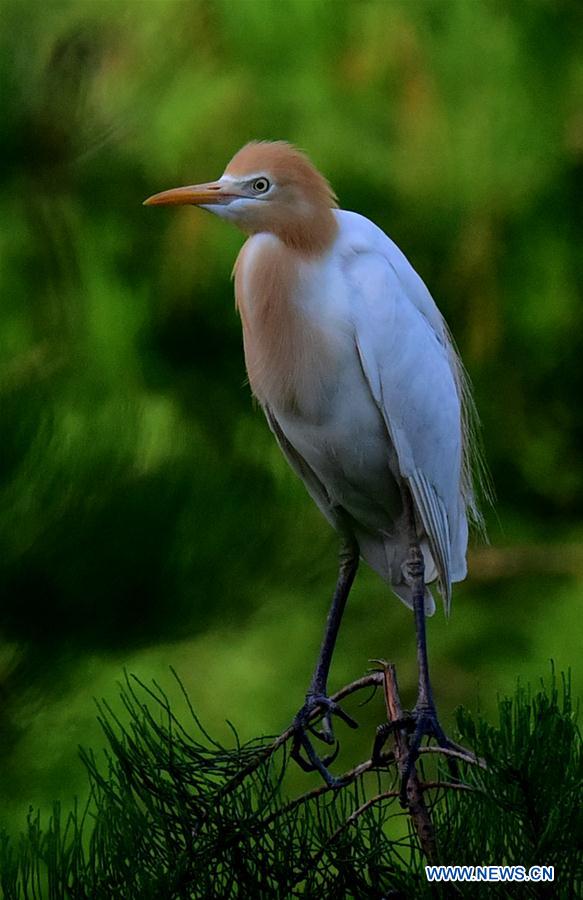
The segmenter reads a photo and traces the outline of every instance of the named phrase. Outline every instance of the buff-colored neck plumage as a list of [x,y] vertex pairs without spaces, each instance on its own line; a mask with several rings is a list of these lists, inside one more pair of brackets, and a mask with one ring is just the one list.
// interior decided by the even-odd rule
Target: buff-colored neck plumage
[[252,390],[261,404],[292,412],[307,412],[317,406],[330,360],[326,340],[298,301],[298,285],[303,265],[317,262],[331,246],[337,234],[337,224],[332,209],[338,204],[329,184],[303,153],[283,142],[249,144],[239,151],[226,169],[228,175],[262,174],[272,179],[276,189],[274,198],[258,205],[256,217],[247,223],[245,229],[250,234],[267,233],[275,236],[277,240],[247,242],[239,255],[234,269],[236,302],[242,321],[247,372]]

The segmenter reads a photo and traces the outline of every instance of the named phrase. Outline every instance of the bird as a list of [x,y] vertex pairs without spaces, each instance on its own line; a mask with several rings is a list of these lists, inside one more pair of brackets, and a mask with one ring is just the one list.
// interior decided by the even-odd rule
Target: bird
[[[329,769],[336,754],[320,757],[307,731],[329,744],[335,743],[333,715],[355,728],[358,723],[328,696],[328,680],[336,639],[345,607],[361,558],[383,578],[395,596],[413,611],[417,643],[418,695],[410,720],[412,760],[424,737],[452,747],[438,720],[429,673],[425,617],[436,610],[431,585],[435,586],[449,615],[453,584],[465,579],[469,524],[482,524],[478,501],[480,461],[475,410],[468,378],[445,321],[426,286],[400,249],[376,224],[357,212],[340,209],[333,189],[305,152],[284,140],[249,142],[235,154],[218,180],[161,191],[145,200],[144,205],[194,205],[236,225],[247,237],[233,269],[236,305],[242,326],[245,363],[250,387],[286,460],[340,538],[339,570],[317,662],[304,702],[295,717],[293,755],[304,770],[317,770],[331,788],[343,783]],[[310,725],[319,717],[322,729],[316,733]]]

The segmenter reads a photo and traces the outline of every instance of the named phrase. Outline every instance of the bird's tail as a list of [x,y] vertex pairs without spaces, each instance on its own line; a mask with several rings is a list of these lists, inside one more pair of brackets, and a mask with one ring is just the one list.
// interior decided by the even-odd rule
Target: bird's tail
[[[363,559],[387,582],[397,597],[409,608],[413,607],[412,591],[405,578],[404,569],[407,559],[408,547],[407,543],[397,542],[390,537],[354,529]],[[421,541],[421,549],[423,554],[425,567],[425,584],[435,581],[437,577],[437,572],[427,541]],[[429,616],[435,612],[435,602],[430,590],[426,585],[425,592],[425,613]]]

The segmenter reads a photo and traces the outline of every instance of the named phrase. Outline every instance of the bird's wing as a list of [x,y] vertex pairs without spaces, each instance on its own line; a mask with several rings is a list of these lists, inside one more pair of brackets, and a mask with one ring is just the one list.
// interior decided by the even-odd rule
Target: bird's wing
[[295,473],[304,483],[310,495],[321,511],[333,527],[338,528],[339,523],[334,511],[334,507],[324,485],[315,473],[311,467],[289,441],[285,435],[273,411],[266,404],[263,408],[270,428],[284,456]]
[[452,581],[465,577],[465,552],[467,537],[465,506],[460,487],[462,456],[462,431],[461,408],[446,330],[438,310],[433,303],[426,309],[420,308],[384,249],[365,250],[353,245],[350,253],[344,254],[344,270],[349,283],[355,341],[363,373],[375,402],[382,415],[390,438],[396,451],[400,473],[410,488],[418,516],[427,535],[437,569],[446,612],[449,608]]

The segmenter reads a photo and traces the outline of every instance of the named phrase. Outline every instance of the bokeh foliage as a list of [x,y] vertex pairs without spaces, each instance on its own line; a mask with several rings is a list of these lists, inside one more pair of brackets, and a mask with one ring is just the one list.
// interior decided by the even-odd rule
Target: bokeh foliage
[[[492,556],[478,557],[470,584],[457,589],[451,625],[438,616],[430,628],[438,697],[445,714],[479,689],[487,706],[497,689],[509,689],[518,673],[537,674],[551,654],[565,667],[576,660],[582,642],[577,610],[583,572],[581,467],[583,367],[580,349],[583,308],[576,288],[582,235],[578,229],[583,121],[578,99],[583,81],[576,0],[392,0],[385,2],[270,0],[51,2],[3,0],[0,12],[1,147],[0,322],[0,748],[6,811],[83,784],[73,765],[75,742],[95,733],[89,697],[104,690],[125,662],[145,676],[174,662],[212,727],[231,716],[247,737],[282,727],[300,702],[318,640],[334,569],[334,537],[288,471],[246,389],[240,338],[228,276],[242,239],[233,229],[199,212],[142,209],[141,199],[162,188],[216,177],[235,150],[249,138],[286,138],[305,148],[329,177],[344,207],[366,213],[397,240],[429,285],[452,328],[475,386],[489,462],[499,499],[489,527],[494,546],[521,544],[521,557],[509,550],[492,577]],[[362,574],[338,649],[337,677],[359,674],[373,655],[395,657],[405,686],[414,684],[411,621],[374,576]]]

